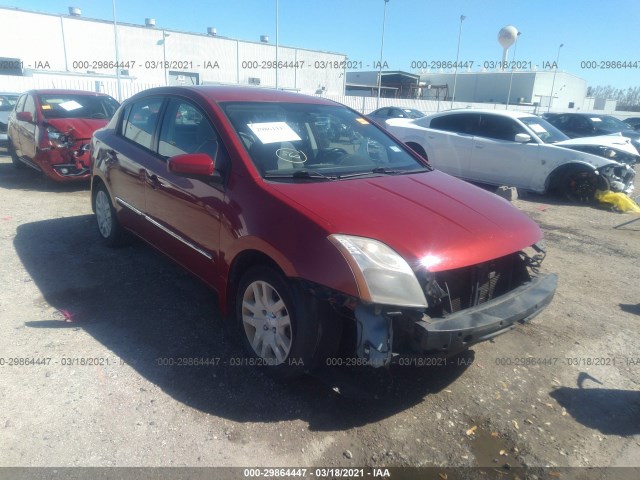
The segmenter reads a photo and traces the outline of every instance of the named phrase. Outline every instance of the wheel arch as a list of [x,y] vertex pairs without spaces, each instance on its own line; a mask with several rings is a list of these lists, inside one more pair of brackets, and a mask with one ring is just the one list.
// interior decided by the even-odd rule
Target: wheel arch
[[224,315],[229,316],[233,316],[233,312],[235,311],[236,291],[242,276],[251,268],[260,265],[270,267],[285,278],[288,277],[283,269],[272,257],[261,251],[254,249],[248,249],[238,253],[233,259],[230,266],[227,277],[225,299],[224,305],[221,305]]
[[589,171],[596,172],[598,168],[588,163],[580,161],[572,161],[560,165],[550,172],[545,181],[545,185],[544,192],[547,193],[552,191],[558,187],[558,183],[566,173],[573,170],[580,171]]
[[98,176],[94,175],[91,180],[91,199],[90,197],[92,211],[95,213],[95,199],[98,187],[103,184],[109,194],[109,191],[107,187],[105,182]]

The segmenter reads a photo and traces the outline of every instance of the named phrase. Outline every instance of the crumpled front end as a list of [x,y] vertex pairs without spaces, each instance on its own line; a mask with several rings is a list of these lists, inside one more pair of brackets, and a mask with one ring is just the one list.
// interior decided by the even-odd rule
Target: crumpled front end
[[556,290],[557,278],[555,274],[540,275],[538,269],[544,257],[544,251],[535,245],[536,253],[530,256],[523,252],[519,252],[476,265],[437,273],[418,272],[417,276],[428,303],[427,309],[396,309],[384,306],[358,304],[355,310],[357,329],[356,355],[374,367],[389,365],[394,359],[410,356],[453,356],[475,344],[492,338],[514,328],[515,324],[529,321],[543,310],[551,301]]
[[612,163],[598,169],[603,185],[599,185],[599,190],[610,190],[614,192],[621,192],[631,196],[635,188],[634,181],[636,173],[634,167],[625,163]]
[[77,139],[73,137],[72,132],[62,133],[50,126],[44,133],[37,152],[35,162],[43,171],[47,176],[57,181],[81,181],[89,178],[90,174],[89,165],[90,167],[90,139],[86,138]]

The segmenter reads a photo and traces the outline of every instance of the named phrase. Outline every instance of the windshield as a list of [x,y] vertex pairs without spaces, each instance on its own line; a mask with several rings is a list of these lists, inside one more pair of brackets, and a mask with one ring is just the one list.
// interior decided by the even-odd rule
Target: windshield
[[614,117],[606,115],[601,116],[593,117],[591,119],[596,127],[608,131],[615,132],[619,132],[625,130],[629,130],[629,125],[622,121]]
[[425,115],[424,113],[418,110],[414,109],[403,109],[403,110],[408,118],[412,118],[412,119],[424,117]]
[[539,117],[521,117],[520,120],[526,125],[545,143],[553,143],[570,139],[570,138],[547,121]]
[[301,178],[334,179],[370,174],[397,174],[421,171],[431,169],[407,153],[404,148],[363,117],[344,107],[299,103],[264,103],[235,102],[222,104],[225,112],[255,165],[265,178]]
[[77,95],[72,94],[66,95],[55,94],[57,95],[39,95],[42,112],[45,118],[49,119],[62,118],[78,118],[109,119],[113,116],[119,105],[117,101],[109,96]]

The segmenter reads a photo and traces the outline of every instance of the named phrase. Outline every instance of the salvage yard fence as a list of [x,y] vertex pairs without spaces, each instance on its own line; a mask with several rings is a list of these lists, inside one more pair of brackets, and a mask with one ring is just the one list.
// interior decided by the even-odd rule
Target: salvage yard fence
[[[118,99],[117,82],[115,78],[109,78],[81,77],[69,75],[48,75],[23,77],[17,76],[0,75],[0,91],[21,93],[26,90],[52,88],[85,90],[106,93]],[[335,101],[348,106],[362,113],[367,114],[378,108],[393,106],[416,109],[427,114],[431,114],[455,108],[475,108],[505,110],[506,105],[498,103],[487,103],[453,102],[442,100],[429,100],[384,98],[368,97],[339,95],[320,95],[324,98]],[[121,101],[145,89],[164,85],[157,83],[150,83],[140,82],[134,79],[121,79]],[[612,114],[622,119],[633,116],[638,116],[637,112],[594,110],[595,111],[579,110],[583,113]],[[509,110],[533,113],[545,113],[548,109],[527,105],[509,105]],[[565,111],[551,108],[551,111]]]

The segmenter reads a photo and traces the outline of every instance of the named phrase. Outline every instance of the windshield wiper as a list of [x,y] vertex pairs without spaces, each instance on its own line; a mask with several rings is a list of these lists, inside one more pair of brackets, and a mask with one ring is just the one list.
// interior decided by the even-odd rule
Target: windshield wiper
[[270,174],[268,173],[264,175],[264,178],[269,179],[288,179],[292,178],[297,179],[319,179],[332,181],[336,180],[336,177],[326,175],[314,170],[303,169],[305,170],[296,170],[289,174],[284,174],[278,173]]
[[403,170],[393,169],[386,167],[377,167],[373,169],[365,172],[360,172],[351,174],[343,175],[338,176],[338,179],[353,178],[355,177],[366,176],[374,174],[396,175],[418,173],[429,171],[432,171],[432,169],[426,168],[422,168],[407,170]]

